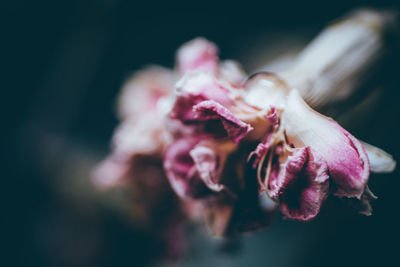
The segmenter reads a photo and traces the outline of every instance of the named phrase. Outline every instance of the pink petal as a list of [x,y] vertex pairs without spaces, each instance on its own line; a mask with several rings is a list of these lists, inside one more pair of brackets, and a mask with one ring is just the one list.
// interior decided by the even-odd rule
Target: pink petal
[[211,190],[215,192],[219,192],[223,190],[224,186],[220,183],[219,178],[221,175],[222,169],[220,164],[220,160],[214,148],[204,145],[199,145],[190,151],[190,155],[193,160],[199,175],[199,176],[203,181],[206,186]]
[[229,96],[229,90],[219,84],[211,74],[205,73],[195,73],[184,78],[180,83],[177,90],[174,104],[169,115],[170,118],[182,120],[184,122],[189,122],[195,119],[196,115],[192,107],[205,100],[214,100],[223,105],[229,106],[233,104]]
[[171,185],[177,194],[182,198],[201,198],[209,196],[213,192],[220,192],[225,189],[225,186],[221,184],[221,177],[226,157],[219,152],[217,147],[210,144],[206,141],[202,142],[202,137],[196,138],[183,138],[176,141],[167,148],[164,160],[164,167]]
[[215,101],[210,100],[208,101],[204,101],[196,105],[193,109],[197,115],[197,119],[201,120],[205,120],[220,119],[222,124],[228,135],[236,144],[247,135],[253,128],[249,125],[240,120],[234,115],[226,108]]
[[288,157],[285,163],[281,165],[278,176],[272,175],[269,181],[270,195],[279,200],[281,210],[286,218],[295,219],[305,221],[312,219],[319,213],[321,205],[328,193],[329,183],[329,178],[326,166],[322,159],[314,154],[309,147],[303,147],[295,150],[292,155]]
[[175,74],[170,70],[156,66],[152,66],[137,72],[124,84],[118,100],[118,111],[120,118],[138,118],[145,112],[157,112],[157,104],[160,98],[172,93],[176,79]]
[[107,189],[121,184],[130,171],[130,166],[128,162],[123,162],[119,161],[112,157],[108,157],[96,166],[91,175],[92,180],[95,186],[102,189]]
[[169,181],[172,187],[179,197],[184,198],[195,198],[202,197],[209,193],[202,180],[198,177],[193,160],[189,153],[192,150],[199,140],[195,139],[196,138],[188,139],[183,138],[176,141],[167,148],[164,159],[164,168]]
[[196,70],[209,71],[214,73],[218,67],[218,50],[216,45],[202,38],[197,38],[185,44],[178,50],[177,57],[178,68],[180,73],[184,74],[187,72]]
[[271,107],[270,111],[265,116],[267,120],[270,124],[269,129],[270,129],[267,133],[266,137],[265,137],[263,142],[259,143],[254,151],[251,152],[248,158],[251,159],[254,155],[253,168],[255,168],[256,167],[260,160],[263,155],[265,155],[270,147],[270,142],[275,130],[279,127],[279,125],[280,119],[275,107]]
[[153,122],[162,120],[160,115],[152,113],[146,113],[136,120],[124,120],[116,129],[112,138],[112,142],[113,154],[120,159],[128,159],[137,154],[146,155],[158,154],[161,158],[161,152],[167,142],[166,137],[166,130],[161,122],[155,123]]
[[275,107],[273,106],[272,106],[269,111],[265,116],[266,118],[270,123],[272,127],[272,129],[277,129],[279,125],[280,120],[279,117],[278,113]]
[[334,183],[333,193],[340,197],[355,197],[360,198],[363,193],[369,177],[369,164],[367,155],[361,143],[354,137],[341,127],[333,120],[316,112],[309,107],[300,96],[296,90],[293,90],[288,97],[286,106],[282,120],[285,126],[288,141],[296,147],[300,147],[309,146],[321,156],[328,166],[329,173]]

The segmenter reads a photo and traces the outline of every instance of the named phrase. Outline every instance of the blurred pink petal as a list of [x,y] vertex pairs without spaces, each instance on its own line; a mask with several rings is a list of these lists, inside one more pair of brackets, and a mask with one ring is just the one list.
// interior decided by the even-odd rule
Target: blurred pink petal
[[121,119],[129,118],[131,119],[135,119],[140,117],[147,112],[155,112],[159,101],[161,97],[171,94],[174,88],[176,81],[176,74],[165,68],[157,66],[152,66],[137,72],[124,84],[118,100],[118,112]]
[[198,38],[184,44],[178,51],[177,56],[177,63],[180,74],[184,74],[191,71],[198,70],[214,72],[218,69],[218,50],[216,45],[203,38]]

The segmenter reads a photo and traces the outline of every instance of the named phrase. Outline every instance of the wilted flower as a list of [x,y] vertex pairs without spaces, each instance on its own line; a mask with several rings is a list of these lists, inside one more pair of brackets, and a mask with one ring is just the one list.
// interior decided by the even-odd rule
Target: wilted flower
[[[258,178],[261,185],[271,198],[279,202],[281,210],[287,218],[306,220],[314,218],[318,213],[324,199],[330,194],[340,197],[356,198],[361,200],[365,192],[370,170],[369,160],[362,143],[341,127],[332,119],[318,113],[308,106],[300,96],[296,89],[282,88],[284,82],[272,74],[261,74],[252,78],[249,82],[249,94],[257,94],[257,100],[252,104],[257,105],[263,104],[263,100],[273,98],[277,106],[272,108],[279,116],[279,122],[272,132],[266,134],[263,142],[258,145],[256,150],[251,154],[255,156],[258,170]],[[275,91],[277,86],[283,89],[279,92]]]
[[[119,112],[123,122],[114,135],[112,155],[99,167],[94,176],[97,185],[108,186],[113,185],[130,178],[143,196],[142,202],[159,204],[172,188],[181,201],[176,209],[192,220],[205,220],[215,235],[225,235],[257,229],[269,224],[275,210],[278,206],[286,218],[306,221],[314,218],[319,212],[324,201],[329,195],[348,198],[361,213],[370,214],[371,210],[369,202],[375,197],[367,186],[370,171],[382,172],[393,171],[396,162],[387,153],[358,140],[332,119],[313,110],[303,98],[316,106],[326,103],[325,96],[334,94],[335,72],[320,77],[318,68],[304,68],[304,60],[291,72],[283,72],[283,79],[272,73],[259,73],[248,78],[238,63],[231,61],[219,62],[217,46],[201,37],[187,43],[177,51],[177,72],[155,67],[139,73],[125,86],[119,102]],[[341,50],[332,57],[327,57],[327,64],[318,60],[322,72],[330,61],[343,67],[336,61],[340,51],[346,51],[345,56],[354,55],[353,45],[360,42],[355,34],[348,42],[341,43]],[[353,73],[358,77],[359,71],[346,73],[345,93],[351,93],[354,88],[351,80]],[[379,52],[370,43],[363,51],[373,51],[374,58]],[[361,27],[361,40],[370,33]],[[313,102],[313,94],[321,88],[317,101]],[[304,58],[313,59],[315,55],[306,51]],[[150,181],[162,181],[163,189],[157,186]],[[356,32],[360,25],[350,26],[351,32]],[[294,73],[305,74],[296,81]],[[156,205],[149,205],[145,208],[157,210]],[[359,60],[357,64],[374,62]],[[375,18],[362,15],[362,19]],[[147,193],[155,189],[155,194]]]
[[[215,45],[204,39],[197,39],[184,45],[177,53],[178,70],[184,75],[176,86],[173,103],[168,114],[167,128],[172,129],[174,139],[167,149],[164,158],[164,165],[167,176],[173,189],[186,203],[197,210],[201,210],[201,216],[194,216],[206,220],[214,234],[221,235],[253,229],[255,225],[263,226],[270,222],[271,210],[261,208],[257,195],[257,185],[247,182],[244,176],[244,170],[246,166],[246,156],[242,153],[238,153],[239,143],[242,139],[249,135],[253,129],[250,123],[258,118],[258,110],[247,104],[243,98],[244,92],[243,82],[245,77],[238,64],[232,61],[219,62]],[[249,215],[247,220],[238,215],[241,209],[249,213],[265,214],[259,216],[258,222]],[[234,164],[239,165],[238,169],[230,170]],[[254,194],[243,195],[250,190],[254,190]],[[174,127],[179,120],[179,127]]]

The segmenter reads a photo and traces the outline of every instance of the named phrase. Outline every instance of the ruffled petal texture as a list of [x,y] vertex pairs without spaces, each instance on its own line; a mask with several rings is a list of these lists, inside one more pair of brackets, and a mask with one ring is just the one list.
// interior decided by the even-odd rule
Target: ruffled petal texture
[[204,136],[200,138],[182,138],[172,143],[166,150],[164,161],[164,168],[170,183],[177,195],[183,199],[204,198],[215,192],[220,192],[226,188],[221,182],[221,177],[227,155],[233,147],[229,145],[224,146],[225,150],[221,149],[217,145],[205,140]]
[[220,84],[218,82],[214,76],[208,73],[202,72],[186,75],[178,84],[175,92],[176,98],[172,108],[169,114],[169,117],[181,120],[185,122],[195,121],[197,116],[193,108],[197,103],[208,100],[213,100],[225,106],[229,106],[233,105],[233,101],[230,98],[229,94],[230,94],[229,90]]
[[193,109],[196,113],[197,118],[201,120],[219,119],[221,122],[228,135],[236,144],[248,134],[248,133],[254,129],[248,124],[240,120],[231,112],[227,108],[214,101],[210,100],[208,101],[204,101],[194,106]]
[[369,177],[369,163],[367,155],[360,141],[358,140],[340,126],[333,120],[318,113],[311,109],[304,101],[296,90],[293,90],[288,97],[286,107],[282,117],[289,143],[297,147],[309,146],[323,158],[328,167],[329,174],[333,181],[334,188],[332,188],[334,195],[341,197],[353,197],[360,198],[364,191]]
[[315,217],[319,212],[323,201],[327,197],[329,188],[329,177],[326,164],[312,152],[310,147],[295,149],[295,150],[287,159],[284,163],[279,166],[279,171],[277,175],[272,175],[269,181],[269,192],[272,198],[279,199],[280,209],[286,218],[306,221]]
[[[257,171],[258,180],[261,188],[267,191],[271,198],[278,202],[281,210],[286,218],[295,219],[306,221],[312,219],[318,214],[324,199],[330,194],[340,197],[353,198],[361,213],[368,214],[370,209],[369,201],[373,199],[372,194],[367,194],[367,186],[370,168],[368,156],[361,142],[344,129],[332,119],[324,116],[315,111],[306,104],[296,89],[287,87],[282,80],[270,73],[262,73],[252,78],[247,84],[250,97],[246,98],[252,103],[261,107],[264,100],[267,105],[271,105],[271,98],[277,105],[270,107],[270,112],[266,114],[270,128],[265,134],[263,139],[256,147],[249,157]],[[379,152],[380,158],[390,169],[393,164],[389,157]]]
[[[99,187],[106,188],[130,181],[133,186],[134,197],[138,196],[135,212],[151,219],[164,207],[163,202],[171,198],[177,215],[194,220],[204,220],[215,235],[226,236],[241,232],[256,230],[269,224],[276,210],[280,209],[285,218],[308,222],[317,216],[328,195],[343,197],[361,213],[369,215],[372,211],[370,202],[376,198],[367,186],[370,171],[389,172],[395,168],[396,163],[391,156],[383,151],[359,141],[332,119],[319,114],[307,105],[296,89],[288,86],[285,80],[272,73],[264,72],[247,77],[239,64],[233,61],[219,61],[217,45],[202,38],[198,38],[183,45],[177,52],[175,71],[153,66],[135,74],[125,85],[119,99],[119,117],[123,120],[115,132],[112,141],[112,153],[94,171],[93,180]],[[172,227],[168,232],[173,236],[174,232]]]

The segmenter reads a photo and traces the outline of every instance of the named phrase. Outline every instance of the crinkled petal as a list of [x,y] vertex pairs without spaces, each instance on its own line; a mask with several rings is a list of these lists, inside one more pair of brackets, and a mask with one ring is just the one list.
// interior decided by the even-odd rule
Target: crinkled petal
[[194,120],[196,116],[195,112],[193,110],[193,106],[205,100],[213,100],[225,106],[231,106],[233,103],[230,98],[228,89],[218,83],[213,75],[202,72],[200,73],[194,73],[186,76],[178,83],[176,93],[176,98],[173,106],[169,114],[170,118],[182,120],[184,122],[189,122]]
[[171,185],[180,198],[206,198],[213,194],[223,191],[229,194],[231,193],[230,189],[223,185],[221,179],[227,157],[234,147],[232,142],[219,144],[207,140],[207,136],[200,135],[196,137],[184,137],[173,142],[167,149],[164,159],[164,168]]
[[220,119],[221,122],[229,137],[236,143],[237,143],[247,135],[253,128],[249,125],[240,120],[226,108],[215,101],[210,100],[208,101],[204,101],[194,106],[193,110],[196,112],[197,116],[196,118],[200,120],[205,120]]
[[198,145],[193,149],[189,152],[191,157],[192,158],[197,170],[200,177],[203,181],[206,186],[211,190],[215,192],[219,192],[224,189],[224,185],[220,184],[219,178],[221,174],[222,169],[220,164],[218,155],[216,154],[215,147],[214,149],[208,146],[204,145]]
[[328,166],[329,174],[333,181],[334,187],[332,191],[336,195],[340,197],[355,197],[360,198],[363,193],[369,177],[369,163],[367,155],[360,141],[359,141],[336,123],[335,121],[316,112],[309,107],[300,96],[297,90],[292,90],[288,98],[282,120],[286,129],[286,133],[289,143],[297,147],[309,146],[321,156]]
[[164,168],[169,181],[172,187],[179,197],[184,198],[199,198],[209,194],[209,190],[198,175],[195,164],[192,157],[190,156],[190,152],[200,140],[193,138],[183,138],[176,141],[167,148],[164,159]]
[[259,162],[263,155],[265,155],[270,147],[270,142],[274,134],[274,132],[279,126],[279,122],[280,120],[277,112],[275,107],[271,107],[270,111],[265,116],[270,125],[269,128],[270,129],[267,133],[266,138],[265,136],[264,141],[258,144],[255,150],[250,153],[249,158],[249,159],[254,157],[253,166],[253,168],[255,168]]
[[197,104],[208,99],[201,95],[190,94],[186,95],[183,95],[178,97],[175,101],[173,108],[169,114],[170,118],[175,119],[177,119],[184,122],[190,122],[195,120],[197,116],[196,112],[194,110],[193,112],[193,107]]
[[268,120],[271,125],[272,129],[277,129],[279,125],[279,121],[280,121],[278,113],[275,107],[273,106],[272,106],[269,111],[265,116],[267,120]]
[[327,167],[324,161],[313,153],[309,146],[295,150],[292,155],[288,157],[285,163],[281,164],[280,168],[279,175],[271,177],[269,181],[270,195],[279,200],[281,210],[285,217],[291,219],[295,219],[305,221],[312,219],[319,213],[321,205],[328,193],[329,183],[329,177],[327,171]]
[[354,208],[361,214],[368,216],[372,215],[372,208],[370,202],[376,200],[377,198],[372,192],[369,188],[368,185],[360,199],[348,199],[349,203],[350,201],[350,206],[352,206]]

